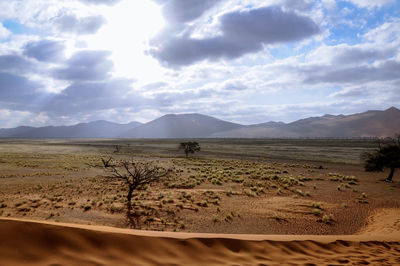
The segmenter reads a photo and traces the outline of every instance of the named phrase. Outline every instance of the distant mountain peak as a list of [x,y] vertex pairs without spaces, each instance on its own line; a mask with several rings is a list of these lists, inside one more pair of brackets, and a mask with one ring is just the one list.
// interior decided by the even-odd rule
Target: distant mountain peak
[[389,111],[390,112],[400,112],[400,110],[393,106],[385,110],[385,112]]
[[196,113],[191,113],[189,114],[168,114],[151,121],[127,132],[120,136],[126,138],[193,138],[208,137],[214,133],[235,129],[244,126],[226,121],[221,120],[214,117]]
[[211,116],[197,113],[184,113],[182,114],[167,114],[160,117],[154,120],[165,119],[208,119],[212,120],[225,121]]
[[321,117],[326,118],[334,118],[337,116],[329,114],[326,114]]

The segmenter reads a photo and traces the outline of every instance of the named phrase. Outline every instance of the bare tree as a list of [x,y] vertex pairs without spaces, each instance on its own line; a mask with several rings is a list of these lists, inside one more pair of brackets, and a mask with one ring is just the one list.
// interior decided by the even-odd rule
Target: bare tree
[[161,178],[167,176],[170,171],[164,168],[152,165],[152,164],[143,162],[127,161],[113,162],[112,157],[107,160],[101,158],[103,166],[109,175],[106,177],[117,179],[123,181],[127,185],[128,191],[126,198],[127,202],[127,210],[126,215],[130,223],[136,228],[136,223],[134,215],[132,215],[132,202],[133,192],[136,190],[140,190],[153,183],[160,181]]

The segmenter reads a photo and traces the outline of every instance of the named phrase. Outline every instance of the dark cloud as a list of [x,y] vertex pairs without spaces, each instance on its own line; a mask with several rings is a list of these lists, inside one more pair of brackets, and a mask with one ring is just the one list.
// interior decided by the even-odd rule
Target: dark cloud
[[341,84],[364,83],[378,81],[387,81],[400,79],[400,62],[393,60],[389,60],[377,66],[371,66],[367,65],[343,68],[332,70],[328,68],[323,69],[324,73],[322,73],[316,69],[310,73],[304,82],[311,84],[324,83]]
[[[34,72],[36,69],[36,65],[32,62],[19,55],[4,55],[0,56],[0,71],[10,72],[14,73],[23,74],[31,72]],[[0,83],[1,85],[5,85],[1,83]]]
[[67,66],[59,68],[53,71],[53,76],[58,79],[64,80],[75,81],[99,81],[108,79],[110,74],[109,72],[113,69],[113,62],[108,58],[111,53],[107,51],[82,51],[75,54],[66,62]]
[[396,48],[380,49],[374,49],[368,48],[364,49],[357,47],[346,47],[337,52],[334,58],[333,63],[338,64],[351,64],[363,62],[368,61],[374,61],[382,59],[386,59],[396,55],[397,50]]
[[207,59],[210,60],[217,60],[223,58],[234,59],[248,53],[257,52],[263,49],[264,45],[282,42],[298,41],[319,33],[319,28],[311,19],[292,12],[287,12],[277,7],[265,7],[263,8],[240,12],[233,12],[223,15],[220,20],[220,28],[222,35],[216,37],[201,39],[197,39],[186,36],[174,36],[169,38],[158,40],[149,52],[153,56],[165,65],[173,67],[177,67],[190,64]]
[[96,5],[101,4],[111,6],[116,4],[122,0],[78,0],[81,2],[87,4],[94,4]]
[[[68,81],[72,84],[59,93],[46,92],[44,89],[45,85],[22,76],[15,74],[21,72],[25,72],[30,73],[29,70],[34,69],[39,63],[35,61],[30,61],[18,55],[8,55],[0,56],[0,107],[19,111],[24,110],[36,113],[44,112],[51,116],[65,115],[68,116],[76,114],[88,113],[116,108],[137,107],[145,101],[142,97],[131,92],[133,80],[129,79],[111,79],[110,72],[113,68],[113,63],[109,58],[111,53],[107,51],[81,51],[73,55],[59,67],[54,69],[49,73],[55,78]],[[14,69],[14,73],[6,73],[10,71]],[[35,70],[31,73],[37,73]]]
[[91,16],[82,18],[78,18],[73,14],[64,14],[54,19],[54,24],[57,28],[59,30],[63,32],[73,33],[80,34],[93,34],[97,32],[106,22],[105,18],[101,16]]
[[198,18],[207,10],[221,1],[219,0],[170,0],[168,1],[164,1],[165,5],[163,7],[163,15],[169,22],[176,23],[184,23],[192,21]]
[[50,40],[39,40],[41,41],[27,43],[24,48],[24,55],[34,58],[39,61],[48,62],[56,62],[60,61],[64,58],[64,54],[65,46],[62,42],[58,41]]
[[133,106],[140,100],[140,96],[133,97],[129,97],[129,93],[132,88],[131,86],[132,80],[124,79],[115,79],[99,82],[79,82],[72,84],[55,97],[44,107],[46,111],[56,114],[63,115],[69,115],[84,112],[88,112],[116,108],[120,108]]
[[0,102],[2,107],[15,108],[25,110],[25,104],[28,105],[38,93],[35,91],[42,86],[40,83],[30,80],[24,77],[4,72],[0,72]]
[[253,43],[271,43],[297,41],[303,39],[319,32],[318,26],[310,19],[304,16],[301,16],[291,12],[284,12],[280,7],[267,7],[243,12],[234,12],[224,15],[221,19],[221,29],[228,38],[237,42],[244,39],[248,42]]

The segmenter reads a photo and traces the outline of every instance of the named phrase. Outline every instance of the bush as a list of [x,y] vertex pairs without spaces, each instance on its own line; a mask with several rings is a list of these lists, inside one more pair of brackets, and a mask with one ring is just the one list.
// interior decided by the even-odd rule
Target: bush
[[320,214],[320,210],[316,208],[312,210],[312,214],[316,216],[319,216]]
[[322,218],[322,222],[326,224],[331,224],[333,221],[333,215],[331,214],[327,215],[324,215]]

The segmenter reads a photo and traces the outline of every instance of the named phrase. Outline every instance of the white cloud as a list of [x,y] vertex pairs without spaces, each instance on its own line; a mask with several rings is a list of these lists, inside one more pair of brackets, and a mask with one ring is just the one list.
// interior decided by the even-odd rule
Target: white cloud
[[371,9],[377,7],[379,8],[385,5],[396,2],[394,1],[396,0],[345,0],[352,3],[358,6],[358,7]]
[[367,41],[381,45],[384,45],[388,43],[400,44],[400,19],[396,18],[384,23],[373,29],[364,34],[364,36],[363,36]]
[[11,32],[6,28],[4,27],[2,23],[0,23],[0,40],[3,39],[5,39],[10,36]]
[[40,112],[40,113],[29,119],[30,124],[34,124],[35,125],[39,124],[44,125],[48,122],[49,118],[49,117],[46,113],[42,112]]
[[32,113],[25,111],[15,111],[7,109],[0,109],[0,120],[1,128],[10,128],[22,125],[23,124],[27,125],[25,122],[29,121],[28,120],[34,116]]
[[336,0],[322,0],[322,2],[323,6],[329,10],[335,10],[337,7]]

